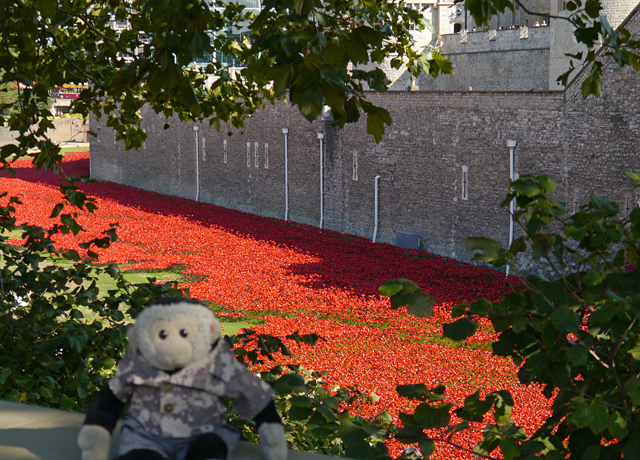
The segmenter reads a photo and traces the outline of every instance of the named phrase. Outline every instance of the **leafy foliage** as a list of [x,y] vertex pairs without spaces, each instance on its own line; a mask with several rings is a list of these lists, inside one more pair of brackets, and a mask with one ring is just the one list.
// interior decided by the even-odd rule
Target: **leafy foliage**
[[[64,174],[60,149],[45,135],[53,121],[48,106],[50,92],[58,85],[89,83],[69,109],[73,114],[105,116],[127,148],[140,147],[146,136],[139,126],[141,108],[146,102],[157,112],[187,120],[200,120],[207,116],[218,129],[225,120],[237,128],[264,103],[288,95],[309,120],[316,118],[324,104],[331,106],[337,125],[359,119],[361,110],[369,115],[368,128],[378,140],[391,120],[388,113],[365,100],[364,85],[383,92],[390,84],[379,70],[349,72],[350,65],[379,62],[393,52],[417,74],[425,61],[411,46],[410,27],[425,27],[417,12],[379,0],[334,0],[324,3],[294,0],[268,2],[257,17],[235,2],[214,2],[210,8],[206,2],[152,0],[112,1],[64,0],[52,2],[22,0],[0,3],[0,124],[18,133],[17,143],[0,147],[0,169],[14,175],[12,161],[29,156],[36,167],[54,172],[60,179],[61,202],[52,209],[51,217],[58,217],[61,223],[47,230],[34,226],[15,226],[16,197],[5,197],[0,213],[0,293],[2,297],[0,343],[0,397],[78,410],[87,404],[87,394],[100,387],[122,351],[126,315],[134,316],[143,305],[161,296],[176,293],[175,286],[154,284],[128,285],[115,266],[97,267],[74,251],[57,250],[52,241],[57,233],[82,235],[77,211],[65,211],[63,201],[91,214],[97,206],[76,184],[77,178]],[[192,63],[217,52],[244,64],[240,77],[234,78],[225,63],[217,59],[202,67]],[[104,235],[82,244],[90,259],[96,257],[95,248],[106,248],[116,237],[115,229],[107,228]],[[105,273],[117,282],[117,290],[101,292],[95,281],[99,273]],[[25,240],[20,248],[6,243],[7,239],[17,234]],[[127,26],[116,31],[116,22]]]
[[[508,391],[491,392],[482,399],[478,393],[468,396],[462,406],[453,411],[463,422],[451,425],[449,417],[452,407],[442,402],[442,389],[427,390],[424,386],[398,387],[399,394],[423,401],[413,414],[402,414],[403,427],[398,432],[398,439],[408,442],[451,441],[452,434],[469,428],[471,423],[483,423],[487,414],[493,413],[494,422],[483,426],[483,440],[473,449],[477,455],[491,458],[492,452],[499,449],[505,459],[524,459],[533,456],[550,459],[578,458],[589,459],[638,458],[640,415],[640,296],[640,272],[637,267],[640,250],[640,209],[636,208],[627,216],[618,217],[618,204],[596,195],[574,215],[567,216],[564,204],[552,200],[548,195],[555,190],[555,182],[544,176],[523,175],[511,184],[511,191],[502,205],[506,206],[515,198],[518,207],[512,218],[523,229],[523,235],[514,240],[510,248],[503,248],[495,241],[479,238],[471,239],[467,248],[480,251],[474,259],[488,261],[496,265],[512,264],[514,268],[519,254],[530,250],[534,258],[546,260],[557,274],[555,280],[533,275],[527,278],[523,289],[513,291],[498,302],[479,301],[460,305],[453,309],[452,316],[459,319],[443,328],[444,336],[454,340],[463,340],[475,334],[478,318],[487,318],[499,336],[492,346],[494,355],[510,357],[519,367],[518,376],[522,384],[542,384],[546,396],[553,399],[552,414],[535,433],[526,434],[510,417],[513,401]],[[390,296],[392,302],[404,294],[387,289],[395,282],[387,282],[380,290]],[[441,439],[426,434],[424,429],[440,429]],[[640,187],[640,175],[628,173],[636,187]],[[433,450],[430,443],[424,454]]]
[[[134,315],[150,301],[180,292],[171,284],[155,284],[152,278],[145,284],[129,285],[115,265],[95,266],[90,259],[81,259],[75,250],[57,251],[51,239],[61,228],[56,227],[46,232],[41,228],[27,225],[15,227],[10,216],[11,208],[19,201],[13,197],[8,206],[0,207],[2,227],[27,240],[23,247],[6,244],[7,236],[1,234],[0,289],[2,296],[2,308],[0,318],[0,398],[9,400],[82,411],[92,399],[88,396],[103,386],[124,350],[126,318]],[[101,292],[96,280],[101,272],[114,279],[118,289]],[[107,247],[115,236],[110,232],[107,236],[88,243]]]
[[[367,129],[378,141],[391,120],[387,111],[365,100],[365,87],[384,93],[389,83],[380,70],[362,70],[391,56],[394,68],[405,64],[414,75],[426,70],[433,76],[453,70],[436,49],[422,55],[412,48],[409,29],[426,27],[417,12],[394,3],[377,0],[270,0],[256,17],[236,3],[215,3],[156,0],[43,1],[20,0],[0,3],[0,92],[18,82],[17,92],[0,102],[0,124],[18,132],[18,144],[0,147],[0,168],[10,173],[12,159],[30,156],[36,166],[59,174],[62,200],[90,213],[96,206],[61,168],[61,150],[45,136],[53,118],[47,107],[50,90],[66,83],[90,83],[70,109],[75,114],[104,116],[127,148],[139,148],[146,136],[139,126],[141,108],[146,102],[157,112],[187,121],[208,118],[219,130],[223,121],[238,127],[265,102],[287,97],[312,121],[327,104],[338,127],[367,113]],[[554,415],[539,432],[527,438],[507,419],[511,402],[504,392],[473,396],[455,413],[465,421],[455,431],[493,409],[497,423],[488,426],[478,453],[490,452],[499,446],[506,458],[523,458],[538,452],[563,457],[567,452],[588,458],[620,454],[632,459],[637,451],[638,358],[636,269],[623,270],[622,263],[636,262],[639,215],[634,213],[625,220],[615,220],[616,206],[599,197],[564,225],[565,236],[543,233],[550,223],[563,216],[562,206],[546,198],[551,182],[543,178],[524,178],[513,186],[528,234],[505,252],[494,246],[481,257],[496,263],[510,263],[528,243],[538,257],[555,256],[561,282],[532,278],[525,290],[510,294],[502,303],[478,302],[455,310],[463,318],[452,324],[446,333],[457,340],[473,333],[475,316],[487,316],[501,334],[493,352],[521,363],[521,380],[545,383],[549,394],[558,389]],[[76,212],[65,212],[61,203],[51,211],[62,222],[50,229],[15,224],[16,197],[6,197],[0,212],[0,291],[3,300],[0,315],[0,397],[78,410],[88,403],[87,395],[102,385],[123,349],[125,317],[158,297],[177,293],[173,285],[128,285],[114,266],[96,267],[73,250],[56,250],[51,238],[58,233],[81,234]],[[370,458],[384,458],[387,454],[379,440],[395,431],[385,415],[371,423],[340,411],[342,404],[364,396],[353,389],[331,392],[319,384],[319,375],[284,370],[283,376],[273,369],[271,376],[291,425],[295,425],[295,446]],[[569,1],[578,41],[590,49],[582,60],[593,65],[582,94],[599,94],[603,72],[592,49],[600,33],[607,41],[606,54],[638,71],[637,44],[624,29],[614,32],[600,15],[599,0]],[[448,425],[450,407],[438,399],[442,390],[421,388],[414,393],[422,401],[397,436],[417,440],[425,455],[434,450],[434,444],[421,429]],[[429,316],[434,302],[409,281],[401,280],[387,287],[391,296],[402,296],[416,315]],[[479,25],[511,5],[504,0],[466,0],[466,5]],[[193,62],[211,53],[222,53],[245,65],[236,79],[222,61],[196,67]],[[110,227],[102,237],[83,243],[89,257],[96,256],[91,248],[108,246],[117,236]],[[115,279],[119,289],[102,293],[94,281],[100,271]],[[260,337],[257,348],[268,353],[274,347],[285,353],[278,340]],[[580,269],[564,276],[564,255],[576,257]],[[26,241],[19,247],[7,244],[7,238],[17,232]],[[127,28],[116,33],[112,21],[128,22]],[[613,242],[623,247],[615,255],[608,250]]]

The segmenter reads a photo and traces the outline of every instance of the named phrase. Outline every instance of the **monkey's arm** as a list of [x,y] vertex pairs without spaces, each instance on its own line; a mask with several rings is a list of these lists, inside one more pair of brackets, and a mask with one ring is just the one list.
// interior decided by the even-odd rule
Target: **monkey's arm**
[[106,460],[108,456],[110,443],[111,434],[126,404],[118,399],[107,384],[92,402],[88,410],[82,427],[79,433],[77,440],[78,445],[82,451],[82,460]]
[[283,425],[280,417],[277,412],[274,402],[270,401],[268,405],[255,417],[256,424],[264,456],[269,460],[286,460],[287,456],[287,445]]
[[104,428],[111,434],[126,404],[118,399],[107,384],[92,402],[86,414],[84,425],[98,425]]

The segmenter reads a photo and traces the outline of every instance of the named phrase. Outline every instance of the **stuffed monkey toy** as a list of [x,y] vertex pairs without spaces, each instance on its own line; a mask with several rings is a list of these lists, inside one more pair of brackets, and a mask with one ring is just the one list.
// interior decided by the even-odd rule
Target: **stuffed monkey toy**
[[128,332],[129,344],[115,374],[90,406],[77,440],[82,453],[82,460],[107,460],[111,434],[126,404],[129,404],[128,417],[122,428],[117,460],[197,460],[226,459],[241,437],[239,429],[225,422],[226,409],[223,398],[228,398],[242,418],[255,418],[264,456],[268,460],[286,460],[287,448],[283,426],[272,398],[274,393],[270,386],[258,378],[235,359],[231,350],[221,336],[221,324],[208,309],[196,301],[185,298],[164,298],[144,309]]

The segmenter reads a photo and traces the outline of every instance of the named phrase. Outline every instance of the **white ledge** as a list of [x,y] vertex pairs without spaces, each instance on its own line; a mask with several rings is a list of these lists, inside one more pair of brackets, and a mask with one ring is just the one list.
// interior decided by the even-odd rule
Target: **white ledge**
[[[0,460],[80,460],[81,456],[80,450],[76,444],[76,437],[84,419],[83,414],[52,409],[0,400]],[[259,445],[241,441],[229,460],[264,460]],[[324,455],[289,450],[288,460],[327,460],[334,458]],[[112,454],[118,441],[117,435],[112,438]],[[109,458],[114,459],[113,453]]]

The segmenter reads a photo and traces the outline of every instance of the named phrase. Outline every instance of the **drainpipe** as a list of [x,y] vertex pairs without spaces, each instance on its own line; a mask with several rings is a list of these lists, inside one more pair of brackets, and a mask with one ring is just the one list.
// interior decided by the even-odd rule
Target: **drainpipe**
[[288,170],[288,128],[282,128],[282,132],[284,135],[285,149],[284,147],[285,160],[284,164],[285,168],[285,214],[284,220],[288,222],[289,204],[289,193]]
[[322,229],[323,227],[323,217],[324,219],[323,210],[323,147],[324,133],[320,132],[317,135],[317,137],[320,141],[320,219],[319,228]]
[[195,125],[193,128],[195,132],[196,150],[195,148],[196,156],[196,194],[195,201],[198,201],[199,199],[200,177],[199,176],[199,153],[198,140],[199,142],[198,136],[199,126]]
[[375,223],[372,241],[374,243],[376,243],[377,231],[378,231],[379,211],[379,185],[380,175],[375,176],[375,194],[374,203],[375,207],[374,218]]
[[[510,181],[513,182],[514,178],[514,154],[517,143],[516,139],[507,139],[507,145],[510,149],[510,160],[509,158],[510,166]],[[509,231],[509,248],[513,241],[513,215],[515,210],[514,207],[515,204],[513,198],[510,203],[510,209],[509,224],[510,222]],[[510,271],[510,266],[511,265],[507,264],[506,269],[506,274],[509,275]]]

